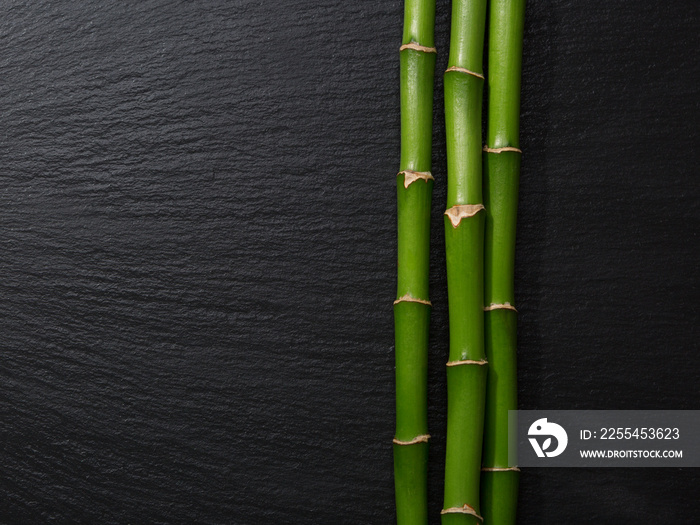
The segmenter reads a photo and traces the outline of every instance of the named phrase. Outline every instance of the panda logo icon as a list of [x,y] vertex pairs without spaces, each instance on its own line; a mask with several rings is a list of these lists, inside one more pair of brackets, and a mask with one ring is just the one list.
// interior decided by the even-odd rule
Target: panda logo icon
[[[541,418],[532,423],[528,431],[529,440],[538,457],[555,457],[560,455],[566,449],[568,442],[568,437],[564,428],[557,424],[552,422],[548,422],[546,418]],[[556,439],[556,447],[552,451],[552,438]],[[540,444],[538,438],[547,437]]]

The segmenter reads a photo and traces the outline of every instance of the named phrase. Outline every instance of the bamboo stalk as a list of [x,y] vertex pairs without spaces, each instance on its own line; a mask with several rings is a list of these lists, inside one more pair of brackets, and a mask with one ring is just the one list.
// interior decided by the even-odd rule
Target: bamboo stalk
[[515,524],[519,473],[516,465],[510,462],[508,456],[508,411],[517,409],[516,333],[517,325],[517,312],[514,306],[514,282],[515,236],[520,165],[519,128],[522,46],[525,0],[491,0],[490,7],[488,67],[489,65],[487,146],[484,150],[484,193],[486,209],[485,254],[485,341],[488,366],[481,501],[485,522],[491,525]]
[[428,441],[427,414],[427,380],[428,336],[430,316],[429,288],[430,216],[433,181],[431,170],[433,87],[436,53],[434,47],[435,0],[405,0],[404,27],[400,57],[401,141],[400,171],[397,176],[398,252],[397,298],[394,304],[396,377],[396,430],[393,448],[397,524],[402,525],[425,525],[428,521],[427,490]]
[[482,163],[481,110],[484,79],[482,69],[486,0],[453,0],[448,68],[444,76],[448,182],[445,228],[450,337],[449,360],[447,370],[448,401],[444,505],[442,512],[442,525],[481,523],[479,493],[486,371],[483,312],[483,259],[484,217],[482,201]]

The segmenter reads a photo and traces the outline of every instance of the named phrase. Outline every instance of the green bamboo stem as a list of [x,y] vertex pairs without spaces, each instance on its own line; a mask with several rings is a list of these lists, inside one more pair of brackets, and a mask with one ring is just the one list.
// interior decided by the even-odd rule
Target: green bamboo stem
[[447,70],[444,77],[448,183],[445,226],[450,335],[450,344],[447,377],[448,400],[444,505],[442,513],[442,525],[481,523],[479,493],[486,372],[486,362],[484,348],[483,296],[483,261],[484,217],[482,195],[482,163],[481,110],[484,79],[482,69],[486,0],[453,0],[452,11],[450,50]]
[[401,525],[424,525],[428,523],[427,486],[428,443],[427,402],[427,370],[430,311],[429,292],[430,216],[433,181],[431,169],[433,90],[435,60],[434,37],[435,0],[406,0],[403,37],[400,52],[401,150],[400,170],[397,176],[398,242],[398,263],[397,298],[394,304],[396,376],[396,430],[393,448],[397,523]]
[[485,343],[489,367],[487,379],[486,412],[485,416],[481,506],[485,522],[491,525],[510,525],[515,523],[519,472],[508,456],[508,411],[517,409],[516,333],[517,325],[517,313],[514,306],[514,273],[516,221],[520,165],[519,132],[521,67],[525,0],[490,0],[489,43],[488,118],[486,147],[484,151],[484,194],[486,210],[485,253]]

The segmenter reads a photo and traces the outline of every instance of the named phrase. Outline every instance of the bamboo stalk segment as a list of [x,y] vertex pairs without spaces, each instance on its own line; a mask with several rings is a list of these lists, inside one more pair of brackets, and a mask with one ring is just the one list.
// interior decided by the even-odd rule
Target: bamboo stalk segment
[[482,195],[482,161],[481,110],[484,80],[482,62],[486,8],[486,0],[453,0],[448,68],[444,76],[448,182],[445,233],[450,334],[449,363],[462,362],[460,366],[447,366],[447,426],[444,504],[441,518],[443,525],[481,524],[479,493],[484,405],[487,368],[484,345],[483,245],[485,216]]
[[433,182],[431,166],[433,107],[433,88],[436,54],[434,40],[435,0],[405,0],[403,37],[400,52],[401,154],[399,173],[396,180],[398,224],[398,257],[397,298],[394,304],[396,376],[396,431],[393,445],[396,507],[398,525],[426,525],[428,521],[427,488],[428,439],[427,416],[427,382],[428,336],[430,317],[429,287],[430,217]]
[[485,348],[490,365],[488,370],[484,438],[481,506],[485,522],[494,525],[510,525],[515,524],[519,473],[516,465],[510,463],[508,457],[508,411],[517,409],[516,333],[517,323],[514,295],[515,236],[521,152],[519,145],[519,128],[522,46],[525,0],[490,0],[489,40],[488,118],[486,146],[484,150],[484,194],[486,210],[484,303],[493,306],[485,311]]

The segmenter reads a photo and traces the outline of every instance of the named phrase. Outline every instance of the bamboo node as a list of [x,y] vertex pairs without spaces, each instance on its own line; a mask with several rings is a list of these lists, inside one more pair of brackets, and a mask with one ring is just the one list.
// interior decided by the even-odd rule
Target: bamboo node
[[512,305],[510,303],[506,302],[506,303],[499,304],[493,303],[488,306],[484,307],[484,311],[489,311],[501,309],[505,309],[515,311],[517,314],[517,309]]
[[428,300],[421,299],[415,298],[407,294],[395,300],[393,303],[395,305],[401,302],[411,302],[423,304],[430,306],[432,306],[432,303]]
[[482,366],[488,364],[488,361],[484,359],[485,360],[464,360],[450,361],[446,363],[446,366],[451,367],[455,366],[468,365],[477,365]]
[[399,445],[404,446],[422,443],[427,443],[431,437],[429,434],[425,434],[417,436],[411,440],[407,441],[402,441],[395,438],[393,439],[393,443]]
[[500,472],[511,471],[520,472],[520,469],[517,467],[482,467],[481,471],[484,472]]
[[397,176],[404,174],[404,186],[406,189],[414,182],[418,180],[424,180],[426,183],[430,180],[435,180],[430,171],[424,172],[408,170],[403,170],[398,173]]
[[458,227],[462,219],[471,217],[475,215],[479,212],[485,209],[483,204],[468,204],[464,205],[454,205],[443,213],[449,218],[454,228]]
[[482,522],[483,522],[483,517],[478,514],[477,513],[474,508],[469,505],[465,503],[462,507],[453,507],[441,510],[441,514],[447,514],[458,513],[472,515],[474,516]]
[[445,72],[445,73],[452,72],[459,72],[474,76],[483,80],[485,79],[484,75],[461,67],[455,66],[453,66],[448,68]]
[[437,51],[435,47],[431,47],[423,46],[417,43],[412,42],[407,44],[403,44],[400,48],[400,52],[408,49],[417,51],[421,52],[437,54]]
[[522,150],[518,148],[509,146],[505,147],[497,148],[489,148],[488,146],[484,146],[483,151],[487,153],[492,153],[499,154],[503,152],[516,152],[522,154]]

